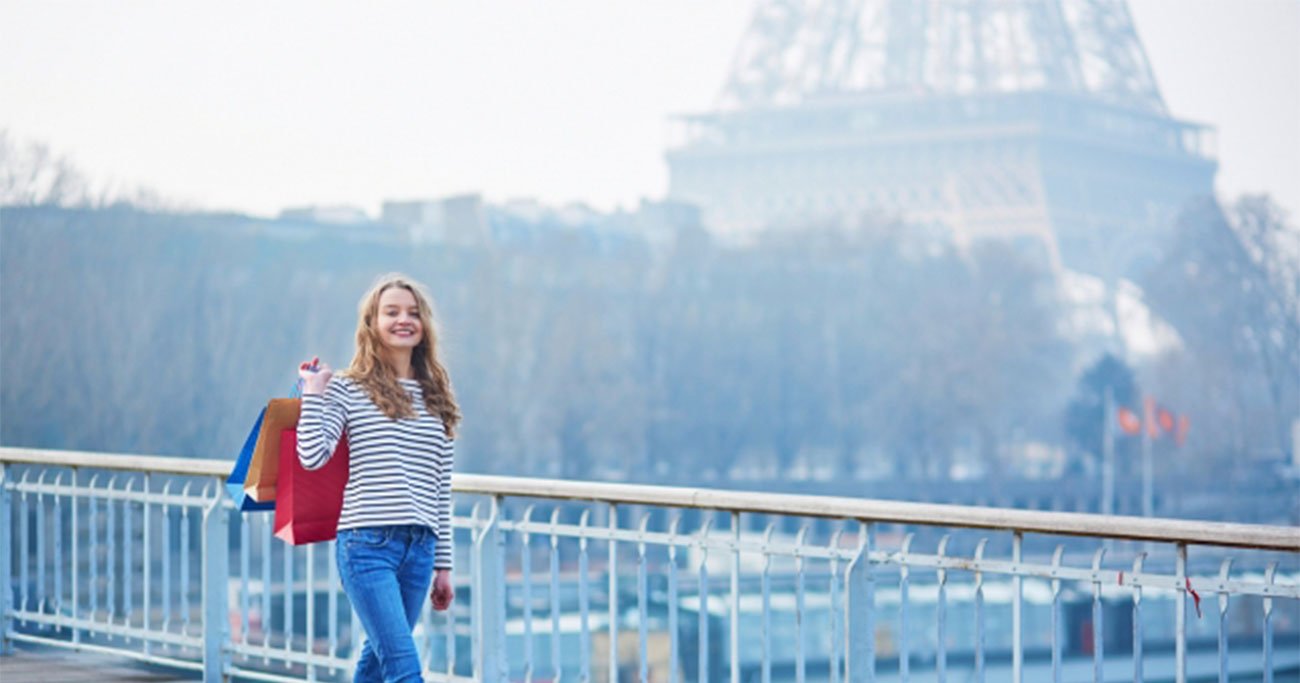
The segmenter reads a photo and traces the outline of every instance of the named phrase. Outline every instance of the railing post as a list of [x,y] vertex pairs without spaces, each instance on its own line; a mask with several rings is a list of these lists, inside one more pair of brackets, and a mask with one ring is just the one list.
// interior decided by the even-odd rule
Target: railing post
[[505,654],[504,623],[505,591],[504,582],[504,538],[499,526],[502,513],[500,496],[494,496],[486,525],[481,529],[474,550],[476,558],[472,589],[477,630],[474,635],[477,641],[475,649],[478,659],[476,666],[481,682],[492,683],[504,680],[508,672],[504,663]]
[[12,533],[11,495],[8,488],[10,469],[9,465],[0,463],[0,530],[3,534],[3,539],[0,543],[0,655],[13,654],[11,635],[13,623],[12,614],[13,610],[12,551],[12,542],[20,536]]
[[608,629],[609,637],[609,658],[608,667],[609,683],[618,683],[619,650],[618,643],[618,618],[619,612],[618,601],[617,546],[614,535],[618,528],[618,506],[610,502],[607,523],[610,534],[608,545],[608,602],[607,606],[609,623]]
[[1189,586],[1187,576],[1188,545],[1180,542],[1176,549],[1176,576],[1177,586],[1175,609],[1176,630],[1175,635],[1175,683],[1186,683],[1186,604]]
[[227,681],[226,654],[230,639],[227,595],[229,572],[229,521],[227,512],[224,507],[224,488],[218,485],[216,489],[217,494],[203,510],[202,572],[203,656],[203,680],[208,683]]
[[869,522],[860,524],[860,539],[858,551],[847,570],[847,598],[846,602],[848,654],[846,679],[850,683],[862,683],[875,680],[874,585],[874,580],[871,574],[870,554],[875,548],[875,525]]
[[1013,565],[1014,563],[1012,606],[1012,683],[1023,683],[1023,643],[1022,639],[1023,623],[1022,617],[1023,585],[1023,573],[1021,568],[1023,536],[1022,532],[1016,531],[1013,535]]

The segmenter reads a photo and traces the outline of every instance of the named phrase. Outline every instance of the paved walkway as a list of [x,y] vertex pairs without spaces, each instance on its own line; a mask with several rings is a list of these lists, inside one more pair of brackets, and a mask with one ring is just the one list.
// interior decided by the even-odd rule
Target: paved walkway
[[4,683],[83,683],[90,681],[97,683],[179,683],[200,680],[198,675],[187,676],[136,662],[128,658],[49,647],[19,644],[12,655],[0,656],[0,680]]
[[[124,657],[77,651],[61,648],[23,644],[17,647],[14,655],[0,657],[0,680],[4,683],[160,683],[190,683],[200,679],[197,673],[188,675],[146,665]],[[1300,647],[1292,648],[1289,644],[1277,643],[1275,682],[1300,683]],[[1201,652],[1188,655],[1189,681],[1217,681],[1217,655],[1211,652]],[[1173,662],[1171,653],[1147,655],[1144,668],[1147,681],[1173,681]],[[1093,681],[1092,660],[1072,659],[1064,663],[1062,679],[1068,683]],[[1122,654],[1107,658],[1105,681],[1127,682],[1132,680],[1131,660]],[[1253,657],[1232,657],[1233,681],[1259,681],[1258,664]],[[1043,662],[1026,663],[1025,683],[1036,683],[1050,680],[1050,665]],[[1008,681],[1012,679],[1008,663],[994,663],[989,666],[986,677],[990,681]],[[934,671],[919,671],[912,674],[912,683],[925,683],[936,680]],[[949,680],[964,681],[970,674],[957,665],[949,671]],[[883,683],[898,680],[896,672],[881,672],[877,679]]]

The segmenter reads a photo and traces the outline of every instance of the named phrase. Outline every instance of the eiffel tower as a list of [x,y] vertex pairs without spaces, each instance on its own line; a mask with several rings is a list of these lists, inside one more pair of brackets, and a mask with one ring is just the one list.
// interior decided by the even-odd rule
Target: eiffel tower
[[669,149],[670,198],[699,205],[708,226],[739,239],[761,230],[793,229],[819,222],[853,223],[868,215],[900,217],[913,224],[945,230],[958,244],[989,237],[1024,243],[1054,265],[1117,276],[1157,249],[1177,210],[1190,198],[1212,194],[1215,169],[1212,128],[1173,118],[1167,110],[1124,0],[760,0],[714,111],[677,118],[678,145]]

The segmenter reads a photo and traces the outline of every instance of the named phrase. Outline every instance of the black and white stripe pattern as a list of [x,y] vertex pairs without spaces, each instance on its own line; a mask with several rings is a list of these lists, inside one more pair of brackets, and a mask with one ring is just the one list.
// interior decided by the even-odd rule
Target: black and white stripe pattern
[[454,457],[454,442],[448,438],[441,418],[427,412],[417,380],[398,380],[411,397],[416,418],[393,420],[383,414],[359,385],[343,376],[331,379],[324,394],[304,394],[297,431],[299,460],[308,471],[325,466],[345,429],[349,443],[349,472],[338,529],[418,523],[433,529],[437,537],[435,569],[452,569],[451,479]]

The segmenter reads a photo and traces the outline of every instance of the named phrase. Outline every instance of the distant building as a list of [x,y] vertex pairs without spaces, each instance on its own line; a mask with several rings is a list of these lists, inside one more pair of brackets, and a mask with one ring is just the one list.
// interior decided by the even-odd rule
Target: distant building
[[699,208],[693,204],[669,200],[652,201],[643,199],[635,211],[618,213],[610,216],[604,221],[608,229],[620,231],[644,242],[656,251],[674,247],[684,239],[699,239],[704,233]]
[[336,224],[352,224],[367,223],[372,221],[362,208],[344,205],[311,205],[302,207],[292,207],[282,210],[279,216],[280,220],[294,220]]
[[412,243],[419,244],[431,243],[469,245],[488,243],[490,237],[482,197],[478,194],[465,194],[430,200],[385,201],[381,212],[383,222],[407,228]]
[[570,203],[559,206],[546,205],[532,198],[519,198],[500,203],[488,204],[477,194],[466,194],[437,199],[384,202],[381,222],[403,231],[413,244],[493,245],[502,248],[531,248],[560,238],[600,253],[612,253],[638,248],[667,249],[684,239],[702,239],[705,231],[701,223],[699,208],[689,203],[667,200],[642,200],[635,210],[601,211],[582,203]]
[[647,239],[654,243],[667,242],[674,242],[681,232],[697,231],[702,229],[701,211],[698,206],[687,202],[669,200],[657,201],[648,201],[642,200],[636,214]]

